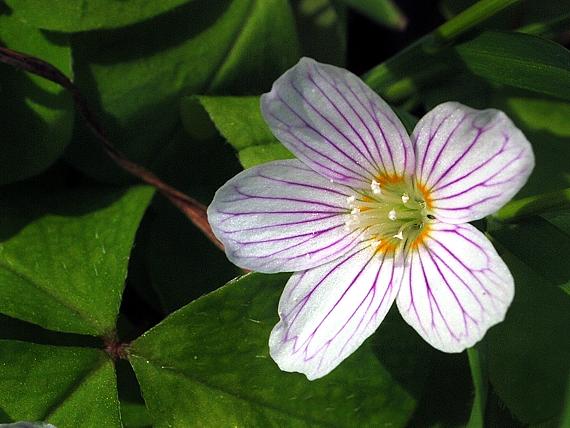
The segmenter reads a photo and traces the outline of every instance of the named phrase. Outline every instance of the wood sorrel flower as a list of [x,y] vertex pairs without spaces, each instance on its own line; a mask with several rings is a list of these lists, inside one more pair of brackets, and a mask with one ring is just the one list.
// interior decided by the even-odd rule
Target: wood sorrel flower
[[459,352],[479,341],[491,326],[502,321],[515,293],[511,273],[486,237],[467,222],[489,215],[506,203],[525,183],[535,163],[530,144],[504,113],[492,109],[479,111],[451,101],[437,106],[419,121],[410,139],[401,123],[388,105],[356,76],[340,68],[303,59],[275,82],[271,91],[261,97],[262,112],[273,133],[299,159],[272,162],[243,171],[219,189],[207,213],[215,235],[224,243],[229,259],[241,267],[262,272],[294,271],[279,301],[280,322],[274,327],[269,340],[270,354],[282,370],[303,372],[309,379],[322,378],[359,347],[378,327],[395,299],[402,317],[432,346],[446,352]]

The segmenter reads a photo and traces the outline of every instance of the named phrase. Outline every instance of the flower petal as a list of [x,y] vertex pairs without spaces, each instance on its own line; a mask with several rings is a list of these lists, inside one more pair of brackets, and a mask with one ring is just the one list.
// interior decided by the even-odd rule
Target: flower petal
[[351,193],[350,189],[325,179],[297,160],[285,160],[267,163],[244,171],[230,180],[218,190],[208,210],[208,218],[214,232],[223,244],[229,259],[240,267],[266,273],[303,270],[326,263],[339,257],[357,244],[361,232],[345,230],[345,223],[349,215],[347,198]]
[[456,225],[438,223],[432,224],[422,243],[408,254],[406,262],[406,270],[397,299],[398,308],[404,319],[429,343],[434,347],[445,352],[459,352],[481,340],[488,329],[503,320],[514,295],[514,282],[509,270],[486,237],[470,224]]
[[280,322],[274,327],[269,340],[270,354],[282,370],[300,372],[305,374],[309,380],[319,378],[327,374],[358,348],[377,328],[384,318],[395,298],[401,281],[403,264],[394,262],[393,256],[374,252],[368,242],[363,242],[344,257],[322,266],[294,274],[287,283],[279,304]]
[[373,180],[385,175],[400,175],[413,173],[414,161],[413,149],[405,128],[387,104],[355,75],[341,68],[318,63],[312,59],[304,58],[275,82],[270,92],[263,95],[261,99],[262,113],[276,137],[302,161],[319,173],[335,181],[355,187],[368,188]]
[[526,182],[534,166],[534,157],[531,145],[522,133],[503,112],[494,109],[476,110],[455,102],[447,102],[436,107],[419,121],[412,136],[414,143],[417,162],[416,169],[416,176],[420,185],[424,190],[433,213],[439,220],[448,223],[463,223],[479,219],[496,211],[513,197]]

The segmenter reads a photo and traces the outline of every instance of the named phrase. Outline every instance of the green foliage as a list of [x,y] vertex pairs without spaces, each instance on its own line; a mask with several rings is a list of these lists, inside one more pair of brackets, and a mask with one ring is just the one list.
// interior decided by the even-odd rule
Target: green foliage
[[152,195],[152,189],[145,187],[118,190],[114,189],[87,188],[76,191],[56,192],[22,186],[14,186],[0,191],[0,284],[0,312],[57,331],[102,335],[114,330],[127,270],[127,262],[138,223]]
[[345,64],[346,56],[347,33],[346,28],[346,10],[337,0],[290,0],[294,11],[299,39],[301,43],[301,55],[316,58],[323,62],[341,66]]
[[402,30],[407,26],[407,18],[392,0],[341,0],[349,6],[368,16],[379,23],[393,29]]
[[77,32],[90,30],[114,28],[136,23],[150,18],[193,0],[166,0],[149,2],[144,0],[129,0],[125,1],[107,0],[87,0],[80,2],[72,0],[55,0],[47,3],[41,0],[6,0],[7,4],[13,9],[15,16],[38,28],[66,32]]
[[[183,426],[189,422],[198,420],[206,426],[265,426],[282,425],[293,426],[332,425],[349,426],[353,424],[377,425],[390,422],[392,426],[403,426],[413,411],[414,399],[397,383],[368,346],[363,347],[340,368],[321,380],[310,382],[303,375],[282,373],[268,355],[267,339],[271,329],[277,321],[277,302],[287,275],[273,275],[249,274],[192,303],[175,313],[135,341],[129,351],[129,358],[137,374],[146,401],[156,426]],[[413,368],[421,358],[419,354],[401,362],[402,368]],[[208,316],[214,310],[216,317]]]
[[558,417],[563,409],[566,390],[569,379],[570,343],[567,339],[567,327],[570,322],[569,297],[546,278],[540,275],[509,254],[503,254],[515,278],[517,291],[507,319],[489,332],[487,341],[488,345],[489,377],[493,387],[512,413],[524,423],[536,423]]
[[[0,111],[2,115],[0,130],[0,139],[2,146],[0,153],[0,185],[30,177],[43,171],[60,157],[71,138],[73,121],[73,109],[71,97],[57,85],[39,77],[22,73],[6,65],[0,64]],[[38,56],[60,68],[66,74],[71,75],[71,54],[68,37],[60,35],[47,35],[2,13],[2,6],[0,3],[0,44],[12,49]]]
[[492,82],[504,84],[570,100],[570,87],[558,83],[570,80],[570,52],[560,45],[538,37],[517,33],[484,32],[468,42],[458,45],[455,49],[459,58],[469,70],[476,75]]
[[[570,422],[570,344],[566,330],[570,324],[570,270],[566,262],[570,247],[570,55],[563,35],[570,27],[566,0],[441,0],[440,7],[448,21],[366,73],[365,81],[390,102],[410,134],[421,114],[442,102],[454,100],[478,108],[498,108],[506,112],[532,142],[537,166],[525,188],[497,214],[476,224],[493,239],[516,279],[516,296],[504,322],[492,328],[483,341],[466,353],[451,355],[433,351],[392,309],[374,336],[327,377],[311,382],[301,374],[281,372],[268,354],[268,335],[278,319],[277,304],[288,275],[249,274],[229,281],[242,273],[169,202],[145,186],[111,187],[104,183],[133,183],[133,177],[118,169],[74,110],[71,94],[44,79],[0,63],[0,423],[24,421],[51,423],[58,427],[231,426],[469,426],[568,426]],[[383,26],[402,31],[408,21],[394,0],[5,0],[0,3],[0,45],[36,56],[54,65],[76,83],[119,151],[206,205],[217,188],[242,168],[292,156],[264,124],[258,98],[276,78],[304,55],[329,63],[353,67],[356,50],[346,15],[356,11]],[[378,45],[418,34],[412,31],[384,40],[372,32],[364,48],[371,52]]]
[[475,396],[473,400],[473,405],[469,420],[467,424],[467,428],[480,428],[484,427],[485,415],[485,410],[488,393],[488,377],[486,363],[486,356],[480,345],[467,350],[473,383],[474,384]]
[[16,341],[0,340],[0,407],[5,415],[0,422],[7,422],[23,420],[31,421],[44,420],[58,427],[91,426],[121,427],[115,375],[112,362],[106,354],[98,350],[73,347],[57,347]]
[[237,151],[240,162],[245,169],[272,160],[292,158],[293,156],[273,135],[263,119],[261,114],[259,97],[211,97],[201,96],[193,98],[184,99],[182,106],[182,116],[189,129],[196,114],[197,104],[202,107],[219,132],[232,146]]
[[[98,100],[101,113],[119,148],[133,160],[150,166],[164,150],[167,143],[180,127],[179,110],[180,97],[195,93],[247,93],[269,88],[275,78],[293,64],[298,54],[298,46],[293,15],[287,0],[249,0],[239,1],[217,0],[198,0],[147,22],[116,30],[84,33],[73,36],[76,78],[79,85],[93,100]],[[118,170],[85,133],[80,133],[68,153],[72,163],[92,176],[108,181],[122,180]],[[162,159],[162,170],[168,169],[176,159]],[[138,40],[134,51],[132,40]]]

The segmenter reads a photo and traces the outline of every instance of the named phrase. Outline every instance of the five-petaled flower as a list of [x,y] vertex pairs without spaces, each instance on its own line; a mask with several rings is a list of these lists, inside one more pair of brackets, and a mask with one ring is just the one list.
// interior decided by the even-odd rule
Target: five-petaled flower
[[490,327],[503,320],[515,292],[511,273],[485,236],[468,222],[482,218],[498,210],[524,185],[535,164],[530,143],[505,114],[495,109],[476,110],[452,101],[436,106],[419,121],[411,137],[388,105],[356,76],[343,69],[304,58],[275,82],[271,91],[261,97],[262,114],[275,135],[298,159],[272,162],[243,171],[219,189],[207,213],[214,232],[224,245],[229,259],[241,267],[262,272],[295,272],[288,281],[279,303],[280,322],[274,327],[269,340],[270,354],[282,370],[302,372],[310,379],[322,378],[359,347],[378,327],[395,299],[402,317],[433,347],[446,352],[459,352],[479,341]]

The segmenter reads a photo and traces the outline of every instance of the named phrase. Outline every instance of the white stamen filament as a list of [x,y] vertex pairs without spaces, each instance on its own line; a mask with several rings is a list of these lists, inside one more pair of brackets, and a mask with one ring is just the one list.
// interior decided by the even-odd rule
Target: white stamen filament
[[401,251],[413,243],[426,223],[432,222],[427,216],[426,204],[423,198],[423,194],[415,188],[413,184],[404,180],[394,182],[390,181],[381,185],[377,180],[372,180],[369,191],[364,191],[346,198],[348,208],[350,214],[345,223],[345,229],[351,231],[360,230],[362,240],[371,240],[371,248],[378,249],[384,247]]
[[373,193],[373,194],[377,195],[381,193],[380,183],[375,180],[372,180],[371,186],[370,186]]

